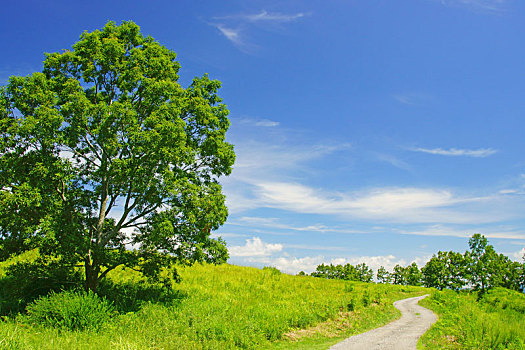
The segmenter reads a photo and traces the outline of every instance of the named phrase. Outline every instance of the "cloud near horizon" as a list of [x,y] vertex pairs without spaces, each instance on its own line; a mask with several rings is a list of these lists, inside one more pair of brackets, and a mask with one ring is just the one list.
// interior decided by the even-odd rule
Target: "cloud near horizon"
[[404,266],[408,265],[415,261],[420,267],[424,266],[431,256],[417,257],[410,259],[402,259],[393,255],[377,256],[356,256],[348,258],[327,258],[321,255],[313,256],[300,257],[282,256],[276,257],[262,256],[248,257],[245,262],[259,265],[263,265],[275,267],[284,273],[293,274],[303,271],[308,274],[316,270],[317,266],[323,264],[344,265],[348,263],[354,265],[364,263],[374,271],[374,279],[379,267],[384,266],[388,271],[393,271],[394,266],[398,264]]
[[264,256],[268,256],[276,252],[280,252],[283,248],[282,244],[272,244],[263,242],[260,238],[254,237],[246,240],[246,244],[243,246],[233,246],[228,249],[230,256],[235,257],[243,257]]

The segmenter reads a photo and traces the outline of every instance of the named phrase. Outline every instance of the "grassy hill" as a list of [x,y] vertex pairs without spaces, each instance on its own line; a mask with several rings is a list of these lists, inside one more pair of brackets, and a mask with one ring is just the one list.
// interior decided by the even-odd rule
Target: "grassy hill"
[[447,290],[441,292],[433,291],[431,297],[423,300],[422,305],[435,311],[439,316],[439,321],[420,339],[421,349],[525,349],[525,294],[502,288],[491,289],[481,297],[476,293],[463,292],[459,293]]
[[[7,349],[108,349],[230,349],[237,348],[254,349],[293,348],[322,349],[351,334],[374,328],[397,317],[400,313],[391,305],[395,300],[424,293],[424,288],[373,284],[286,275],[273,268],[258,269],[228,265],[197,265],[181,269],[182,283],[173,285],[173,291],[163,291],[157,287],[149,285],[132,270],[117,270],[110,274],[110,283],[102,287],[100,292],[113,302],[114,307],[109,320],[97,329],[71,330],[59,325],[54,327],[42,325],[34,315],[19,315],[5,319],[0,325],[0,347]],[[50,312],[44,305],[34,312]],[[72,310],[64,310],[68,315],[72,315]],[[55,302],[65,304],[63,300]]]
[[[501,288],[493,289],[480,298],[476,293],[444,291],[418,287],[362,283],[283,274],[273,268],[260,269],[227,265],[197,265],[179,269],[183,281],[179,284],[172,281],[170,288],[149,284],[133,270],[118,269],[112,272],[106,282],[100,286],[99,293],[102,297],[73,292],[52,294],[27,306],[27,311],[4,316],[0,326],[0,349],[273,349],[325,349],[346,337],[386,324],[400,315],[392,304],[395,300],[428,293],[432,295],[421,303],[439,314],[439,320],[420,340],[419,349],[525,349],[525,295]],[[7,298],[14,289],[6,290],[6,266],[32,259],[30,254],[0,264],[0,308],[5,315],[6,306],[14,301]]]

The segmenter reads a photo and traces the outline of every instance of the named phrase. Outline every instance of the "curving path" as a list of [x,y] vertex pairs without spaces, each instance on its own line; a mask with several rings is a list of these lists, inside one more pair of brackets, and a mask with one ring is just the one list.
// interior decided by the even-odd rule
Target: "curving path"
[[396,301],[393,305],[403,313],[401,318],[382,327],[360,334],[351,337],[331,347],[330,350],[356,350],[360,349],[367,350],[374,350],[395,349],[404,350],[415,349],[419,338],[437,320],[437,316],[431,311],[423,307],[418,305],[418,301],[428,296],[427,295],[416,297]]

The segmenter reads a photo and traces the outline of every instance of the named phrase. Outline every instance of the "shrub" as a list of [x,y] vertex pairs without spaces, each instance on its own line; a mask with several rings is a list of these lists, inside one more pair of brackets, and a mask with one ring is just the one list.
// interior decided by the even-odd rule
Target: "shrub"
[[53,292],[47,296],[38,299],[27,306],[27,319],[30,323],[39,324],[46,327],[50,326],[55,328],[71,330],[97,330],[102,326],[115,314],[115,310],[112,304],[91,292],[67,291],[57,293]]
[[81,284],[81,277],[79,273],[57,261],[44,261],[40,259],[32,261],[20,261],[2,268],[3,275],[0,279],[0,315],[7,315],[24,311],[27,305],[42,296],[48,295],[52,291],[57,292],[61,290],[79,288]]
[[179,302],[188,296],[185,293],[168,288],[162,285],[148,283],[143,281],[139,283],[131,281],[116,283],[107,279],[101,282],[97,290],[97,294],[103,297],[112,303],[119,312],[124,313],[138,311],[146,303],[151,302],[165,304],[172,304]]
[[281,275],[281,271],[275,267],[268,266],[264,266],[266,267],[263,267],[263,271],[267,271],[268,272],[272,275]]

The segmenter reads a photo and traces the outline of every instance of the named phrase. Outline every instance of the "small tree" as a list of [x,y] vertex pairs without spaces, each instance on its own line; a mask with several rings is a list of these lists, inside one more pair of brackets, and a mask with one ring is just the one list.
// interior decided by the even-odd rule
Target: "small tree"
[[[110,22],[101,30],[83,33],[71,50],[46,55],[43,72],[24,77],[11,77],[7,86],[0,90],[0,215],[1,257],[38,247],[42,255],[58,257],[65,265],[80,265],[84,267],[86,288],[95,291],[100,280],[110,271],[120,265],[138,267],[148,276],[157,277],[159,268],[174,261],[188,264],[197,261],[223,262],[228,258],[223,240],[210,238],[210,233],[226,221],[227,211],[218,178],[229,174],[235,157],[232,144],[225,142],[225,134],[229,126],[228,111],[217,94],[221,82],[209,79],[207,75],[195,78],[186,90],[177,83],[180,64],[176,60],[176,54],[149,37],[144,37],[134,22],[124,22],[120,27]],[[132,245],[136,251],[126,249]]]
[[406,274],[407,284],[409,285],[416,286],[420,286],[422,282],[422,278],[423,276],[416,263],[414,261],[412,264],[406,267]]
[[406,285],[408,284],[407,275],[407,269],[404,267],[398,264],[394,265],[394,270],[392,274],[392,278],[393,284],[402,285]]
[[362,282],[366,282],[368,283],[372,282],[373,278],[373,270],[368,266],[364,263],[362,263],[355,266],[358,276],[358,280]]
[[390,273],[382,266],[380,266],[379,270],[378,268],[377,274],[376,276],[379,283],[390,284],[392,281],[392,277]]

